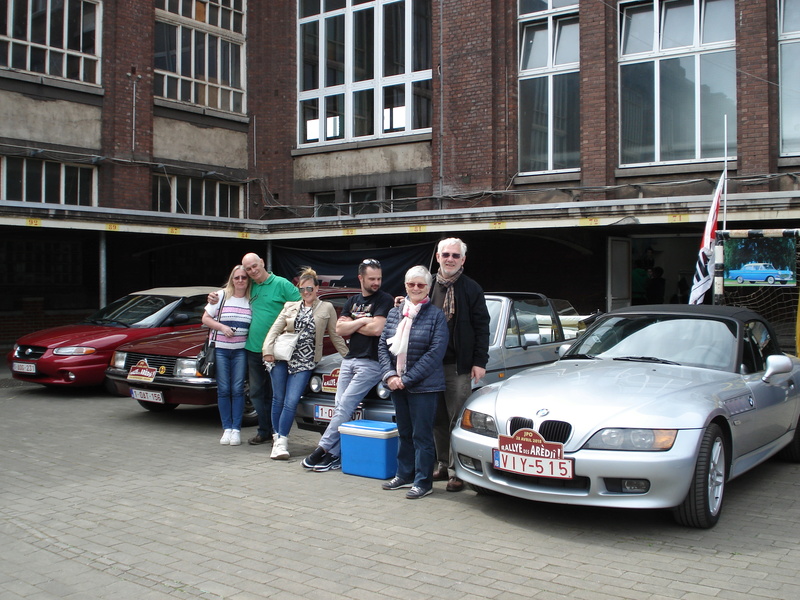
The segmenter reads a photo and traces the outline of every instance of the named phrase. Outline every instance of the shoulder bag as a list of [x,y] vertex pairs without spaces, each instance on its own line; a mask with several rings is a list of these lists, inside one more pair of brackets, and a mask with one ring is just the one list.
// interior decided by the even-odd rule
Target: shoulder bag
[[[203,376],[212,378],[215,377],[216,355],[216,349],[215,342],[218,334],[218,330],[214,330],[213,336],[208,336],[205,341],[204,345],[197,357],[197,369]],[[219,309],[217,322],[221,316],[224,304],[227,298],[224,298]]]
[[299,338],[299,336],[303,329],[291,333],[285,332],[278,336],[273,346],[273,356],[276,360],[289,361],[291,358]]

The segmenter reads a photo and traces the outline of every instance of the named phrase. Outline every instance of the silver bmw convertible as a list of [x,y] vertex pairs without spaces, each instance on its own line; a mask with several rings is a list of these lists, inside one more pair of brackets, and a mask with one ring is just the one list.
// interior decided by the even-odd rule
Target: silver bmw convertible
[[468,400],[452,435],[457,475],[479,493],[497,492],[536,501],[593,506],[672,510],[676,521],[685,526],[708,528],[716,524],[721,514],[726,483],[776,454],[792,461],[800,461],[798,418],[800,410],[800,360],[782,353],[772,326],[757,313],[743,308],[720,306],[662,305],[631,307],[610,312],[595,322],[573,345],[564,348],[559,361],[528,369],[504,381],[477,390]]

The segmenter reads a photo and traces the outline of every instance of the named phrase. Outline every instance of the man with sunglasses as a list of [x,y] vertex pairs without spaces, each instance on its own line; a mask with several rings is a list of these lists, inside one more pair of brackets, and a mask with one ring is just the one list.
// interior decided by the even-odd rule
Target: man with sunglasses
[[[272,389],[270,377],[264,366],[262,356],[262,346],[269,330],[286,302],[301,300],[300,292],[290,281],[266,270],[264,260],[255,253],[248,253],[242,259],[242,266],[252,280],[250,301],[252,313],[252,319],[245,347],[248,365],[249,396],[258,415],[258,432],[247,442],[253,446],[273,441],[273,432],[271,416],[272,402]],[[211,305],[219,301],[216,294],[212,292],[207,299]]]
[[448,346],[444,360],[446,390],[438,406],[434,429],[437,463],[433,476],[434,481],[448,481],[446,490],[453,492],[462,491],[464,483],[454,475],[454,458],[450,450],[450,434],[465,402],[472,390],[472,382],[476,383],[484,377],[489,355],[489,317],[483,290],[479,284],[463,273],[467,247],[463,241],[457,238],[449,238],[439,241],[436,257],[439,267],[430,295],[432,303],[444,311],[450,334]]
[[363,398],[381,380],[381,371],[377,351],[378,342],[386,321],[386,317],[394,304],[392,296],[380,289],[382,281],[382,271],[380,263],[374,259],[365,259],[358,266],[358,277],[361,289],[360,293],[348,299],[337,322],[336,331],[339,335],[350,336],[348,354],[342,361],[338,378],[334,414],[319,442],[318,447],[302,461],[303,467],[319,472],[341,469],[341,461],[339,425],[350,420],[353,413]]

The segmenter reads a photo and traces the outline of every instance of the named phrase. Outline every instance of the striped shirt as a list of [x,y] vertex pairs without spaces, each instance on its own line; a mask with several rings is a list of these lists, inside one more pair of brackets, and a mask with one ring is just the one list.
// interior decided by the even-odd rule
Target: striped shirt
[[[216,332],[216,346],[221,349],[241,349],[245,347],[252,316],[250,303],[246,298],[232,297],[224,299],[224,290],[218,292],[220,300],[217,304],[208,304],[205,309],[208,314],[223,324],[227,325],[235,331],[233,337],[227,337],[223,334],[214,330],[210,331],[209,335],[212,339]],[[222,305],[222,315],[217,319],[217,314]]]

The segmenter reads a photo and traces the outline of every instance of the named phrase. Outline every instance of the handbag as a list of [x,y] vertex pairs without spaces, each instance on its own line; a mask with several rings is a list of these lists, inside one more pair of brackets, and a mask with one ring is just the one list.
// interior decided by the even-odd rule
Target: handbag
[[290,360],[295,348],[300,334],[299,332],[290,333],[286,332],[279,335],[276,340],[273,347],[273,355],[276,360],[288,361]]
[[[213,336],[208,336],[205,341],[204,345],[197,357],[197,369],[203,376],[211,378],[215,377],[216,355],[216,349],[215,342],[219,331],[215,330]],[[224,304],[227,298],[224,298],[218,312],[218,320],[221,315]]]
[[205,344],[197,357],[197,371],[206,377],[215,377],[216,349],[215,344],[216,336],[215,334],[213,342],[210,337],[206,338]]

